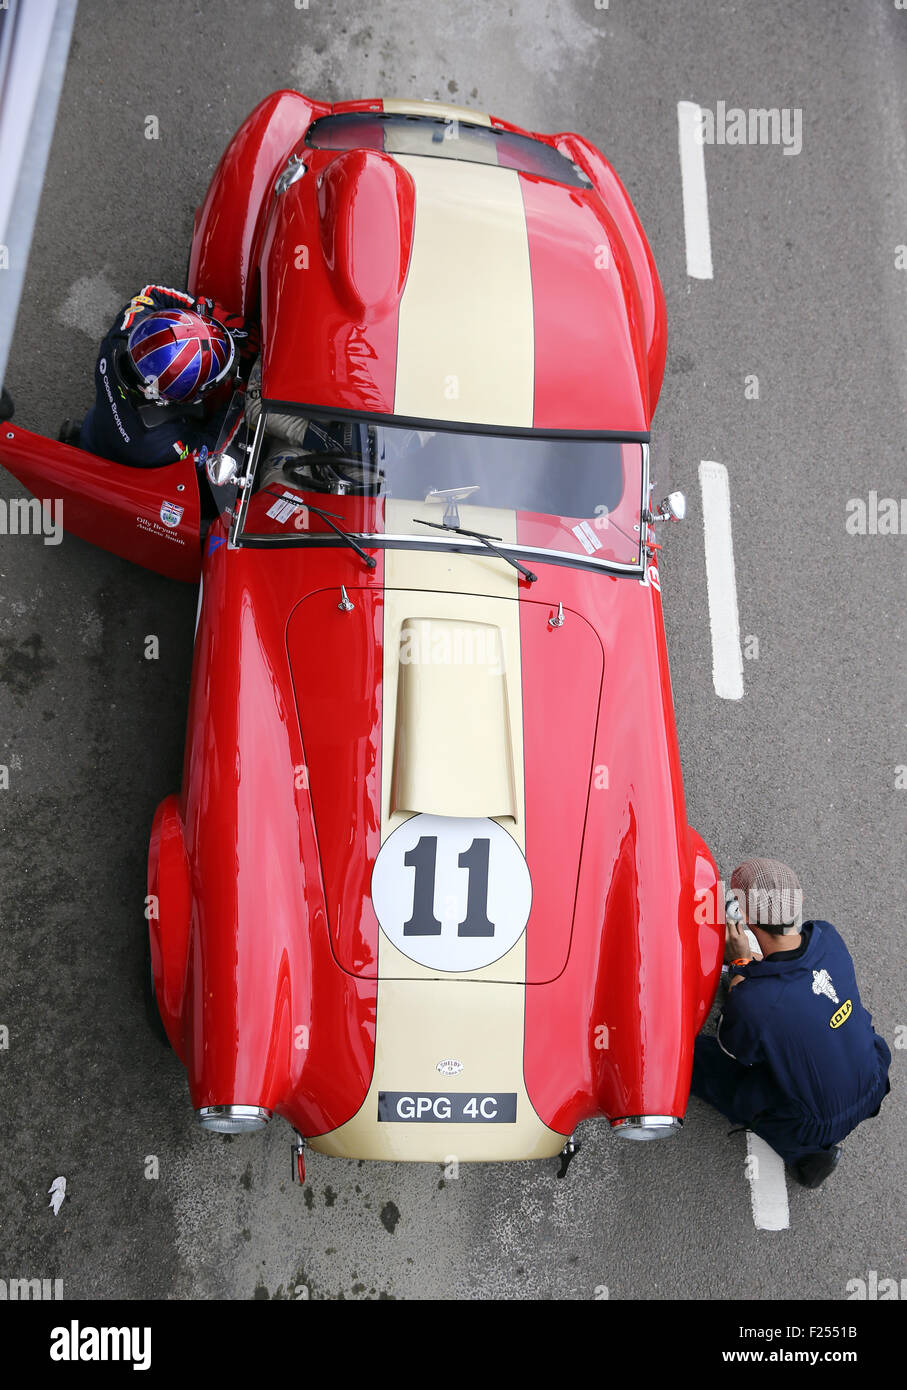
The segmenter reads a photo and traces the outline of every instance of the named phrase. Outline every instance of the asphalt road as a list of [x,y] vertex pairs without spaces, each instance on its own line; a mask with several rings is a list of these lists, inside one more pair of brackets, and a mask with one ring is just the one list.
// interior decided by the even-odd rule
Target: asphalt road
[[[756,1231],[744,1172],[745,1138],[695,1100],[679,1140],[626,1146],[592,1123],[566,1182],[555,1180],[555,1165],[465,1166],[454,1182],[427,1166],[368,1165],[310,1156],[308,1187],[292,1187],[286,1126],[249,1140],[206,1137],[193,1122],[181,1065],[149,1035],[139,987],[146,841],[155,804],[179,784],[196,594],[79,543],[46,548],[37,537],[0,537],[0,756],[11,782],[0,794],[0,1021],[10,1032],[0,1060],[0,1277],[62,1277],[68,1297],[558,1298],[669,1299],[845,1299],[848,1279],[905,1276],[903,1057],[907,1009],[902,931],[906,789],[896,788],[896,768],[907,763],[903,535],[848,535],[847,499],[906,494],[907,270],[896,269],[896,248],[907,242],[907,15],[888,0],[735,3],[563,0],[558,3],[386,0],[380,6],[282,0],[81,2],[8,374],[20,424],[48,433],[88,406],[96,344],[116,306],[150,277],[181,285],[194,207],[231,132],[266,91],[287,84],[324,99],[402,94],[457,101],[541,130],[577,129],[604,150],[627,184],[652,244],[669,301],[669,367],[655,425],[660,458],[690,501],[688,521],[670,529],[662,559],[663,594],[690,818],[726,872],[749,853],[777,854],[800,869],[808,915],[833,920],[852,949],[865,1003],[894,1051],[891,1101],[846,1142],[843,1165],[817,1193],[791,1187],[789,1230]],[[787,158],[778,146],[706,149],[714,280],[686,276],[676,108],[678,101],[803,110],[803,151]],[[712,684],[698,463],[723,461],[730,475],[741,630],[760,639],[741,702],[717,699]],[[64,1173],[68,1198],[55,1219],[45,1192]],[[160,660],[144,661],[144,638],[160,637]],[[146,115],[159,116],[160,140],[144,139]],[[744,377],[759,376],[759,400],[745,400]]]

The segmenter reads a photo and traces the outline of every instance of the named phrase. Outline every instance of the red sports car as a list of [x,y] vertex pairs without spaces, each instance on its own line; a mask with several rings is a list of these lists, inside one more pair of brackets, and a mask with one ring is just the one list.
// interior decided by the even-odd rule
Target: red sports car
[[652,527],[683,512],[680,494],[654,505],[648,437],[667,345],[663,294],[645,233],[608,161],[578,134],[539,135],[477,112],[419,101],[316,102],[295,91],[277,91],[251,112],[224,154],[195,222],[188,287],[258,322],[262,349],[234,412],[231,442],[198,474],[191,457],[157,469],[127,468],[3,424],[0,461],[40,499],[62,498],[66,529],[153,570],[201,585],[182,789],[159,805],[151,835],[147,904],[154,994],[167,1037],[187,1068],[192,1105],[205,1128],[224,1133],[259,1129],[277,1114],[315,1151],[352,1157],[431,1161],[516,1160],[570,1153],[578,1124],[603,1115],[618,1135],[646,1139],[676,1132],[686,1109],[694,1041],[714,998],[724,942],[718,913],[697,911],[719,879],[711,854],[686,820]]

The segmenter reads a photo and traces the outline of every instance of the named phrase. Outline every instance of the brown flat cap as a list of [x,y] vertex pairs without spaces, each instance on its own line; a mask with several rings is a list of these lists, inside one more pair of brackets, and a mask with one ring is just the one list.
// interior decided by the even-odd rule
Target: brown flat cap
[[802,890],[797,876],[789,866],[778,860],[763,858],[753,858],[743,862],[734,871],[731,878],[731,887],[742,898],[749,922],[776,934],[792,934],[799,931],[802,921]]

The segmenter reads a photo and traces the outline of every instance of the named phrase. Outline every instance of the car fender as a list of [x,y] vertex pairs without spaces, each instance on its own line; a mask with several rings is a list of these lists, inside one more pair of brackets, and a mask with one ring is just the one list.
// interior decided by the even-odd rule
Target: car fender
[[149,848],[146,911],[149,932],[154,989],[161,1018],[169,1039],[178,1055],[182,1056],[182,1018],[192,900],[189,868],[177,796],[171,794],[160,803],[154,817]]
[[689,963],[689,978],[693,981],[690,1001],[696,1032],[702,1027],[714,1001],[723,960],[725,940],[723,900],[719,902],[719,892],[722,882],[713,858],[704,840],[691,826],[688,830],[688,839],[692,868],[693,896],[693,922],[696,927],[696,943],[698,950],[698,959]]
[[328,104],[314,102],[298,92],[284,89],[270,94],[248,116],[230,142],[215,171],[203,203],[196,211],[188,274],[189,293],[210,297],[243,316],[255,310],[256,271],[265,227],[273,201],[275,180],[312,121],[331,110]]
[[648,357],[649,419],[654,415],[663,380],[667,345],[667,325],[664,293],[651,249],[637,213],[622,182],[608,160],[589,141],[574,133],[566,132],[553,136],[555,147],[582,168],[590,179],[616,224],[629,254],[637,281],[642,309],[644,333]]

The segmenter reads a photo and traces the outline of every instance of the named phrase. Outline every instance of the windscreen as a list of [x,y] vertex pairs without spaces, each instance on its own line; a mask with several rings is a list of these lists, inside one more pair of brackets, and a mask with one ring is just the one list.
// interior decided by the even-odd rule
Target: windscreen
[[576,436],[557,437],[414,427],[349,417],[336,419],[266,410],[255,474],[255,490],[244,517],[242,536],[286,544],[322,542],[341,529],[386,545],[411,543],[454,544],[460,531],[480,531],[500,545],[590,563],[632,568],[640,563],[641,517],[644,481],[644,446],[638,442]]

